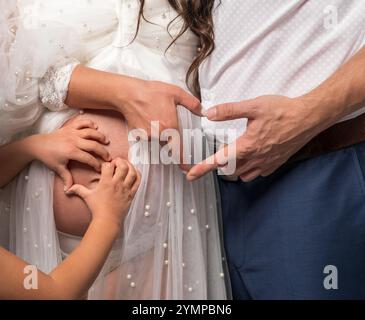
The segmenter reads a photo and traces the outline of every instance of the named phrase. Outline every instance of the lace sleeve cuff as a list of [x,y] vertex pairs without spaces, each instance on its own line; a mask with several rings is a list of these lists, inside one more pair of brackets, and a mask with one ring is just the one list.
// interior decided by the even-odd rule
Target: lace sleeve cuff
[[65,102],[67,96],[69,83],[71,79],[72,74],[75,68],[80,63],[76,60],[71,60],[65,65],[57,66],[53,66],[48,69],[44,76],[40,81],[39,86],[39,93],[42,104],[50,110],[53,111],[59,111],[67,108],[64,102]]

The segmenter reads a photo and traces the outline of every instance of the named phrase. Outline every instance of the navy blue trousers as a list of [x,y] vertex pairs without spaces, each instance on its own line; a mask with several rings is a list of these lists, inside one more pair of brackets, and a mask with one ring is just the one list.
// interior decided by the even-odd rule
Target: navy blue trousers
[[[365,299],[365,143],[355,146],[298,163],[286,165],[269,177],[257,179],[251,183],[237,182],[229,182],[219,179],[222,202],[224,237],[234,299]],[[326,266],[335,266],[337,270],[337,279],[338,289],[329,289],[323,284],[327,275],[336,276],[332,271],[328,274],[324,273]]]

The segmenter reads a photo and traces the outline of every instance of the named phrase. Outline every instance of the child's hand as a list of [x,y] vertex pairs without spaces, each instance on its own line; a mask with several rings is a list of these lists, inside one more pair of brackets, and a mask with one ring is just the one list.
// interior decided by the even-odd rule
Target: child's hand
[[105,147],[109,142],[105,136],[97,130],[97,126],[90,120],[80,120],[74,122],[72,125],[64,127],[50,134],[38,135],[32,137],[31,151],[36,159],[42,162],[57,173],[63,181],[65,186],[65,191],[69,189],[73,184],[73,178],[67,166],[70,160],[74,160],[89,165],[100,173],[102,161],[96,157],[100,157],[103,161],[110,161],[111,159],[109,154]]
[[128,161],[118,158],[109,163],[104,163],[102,166],[101,178],[96,188],[91,190],[81,185],[74,185],[68,190],[67,194],[74,194],[80,197],[85,201],[92,213],[93,220],[98,219],[107,220],[117,224],[120,228],[123,221],[129,210],[132,201],[138,189],[141,178],[140,174]]

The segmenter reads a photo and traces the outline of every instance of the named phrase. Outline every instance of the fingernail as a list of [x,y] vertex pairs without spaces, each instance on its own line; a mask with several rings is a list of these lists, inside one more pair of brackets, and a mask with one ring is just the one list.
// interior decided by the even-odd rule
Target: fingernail
[[208,118],[213,120],[217,115],[217,110],[216,108],[212,108],[208,110],[207,115]]
[[208,115],[208,114],[207,110],[202,109],[201,112],[201,113],[203,117],[207,117]]
[[189,181],[193,181],[197,179],[197,177],[193,175],[188,175],[187,178]]
[[71,194],[70,188],[67,188],[65,185],[64,190],[65,194],[69,195],[70,194]]

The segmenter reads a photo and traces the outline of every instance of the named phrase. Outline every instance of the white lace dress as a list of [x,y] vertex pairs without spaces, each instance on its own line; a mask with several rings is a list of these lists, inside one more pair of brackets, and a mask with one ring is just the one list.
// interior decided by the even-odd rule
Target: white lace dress
[[[0,42],[1,47],[0,64],[4,71],[0,78],[0,138],[3,143],[16,134],[29,134],[29,129],[33,132],[51,132],[61,126],[76,112],[67,108],[63,102],[67,92],[67,85],[74,67],[78,63],[105,71],[176,84],[186,90],[185,75],[197,49],[197,40],[191,32],[187,32],[168,50],[171,40],[180,30],[182,23],[166,0],[147,0],[144,9],[146,21],[142,20],[137,38],[132,42],[135,35],[139,6],[139,0],[22,0],[16,1],[0,0],[2,11],[1,35],[7,35]],[[227,299],[225,266],[220,238],[214,176],[210,175],[197,182],[188,183],[180,169],[174,165],[140,165],[142,183],[125,222],[123,235],[116,244],[101,274],[89,293],[90,299]],[[0,215],[4,219],[11,218],[10,247],[18,255],[47,272],[56,266],[61,260],[61,250],[53,216],[53,173],[43,165],[35,162],[16,179],[7,190],[3,190],[0,195],[2,205]],[[200,128],[200,121],[184,108],[178,107],[180,128]],[[18,14],[14,13],[12,5],[17,4]],[[6,192],[12,192],[10,199]]]

